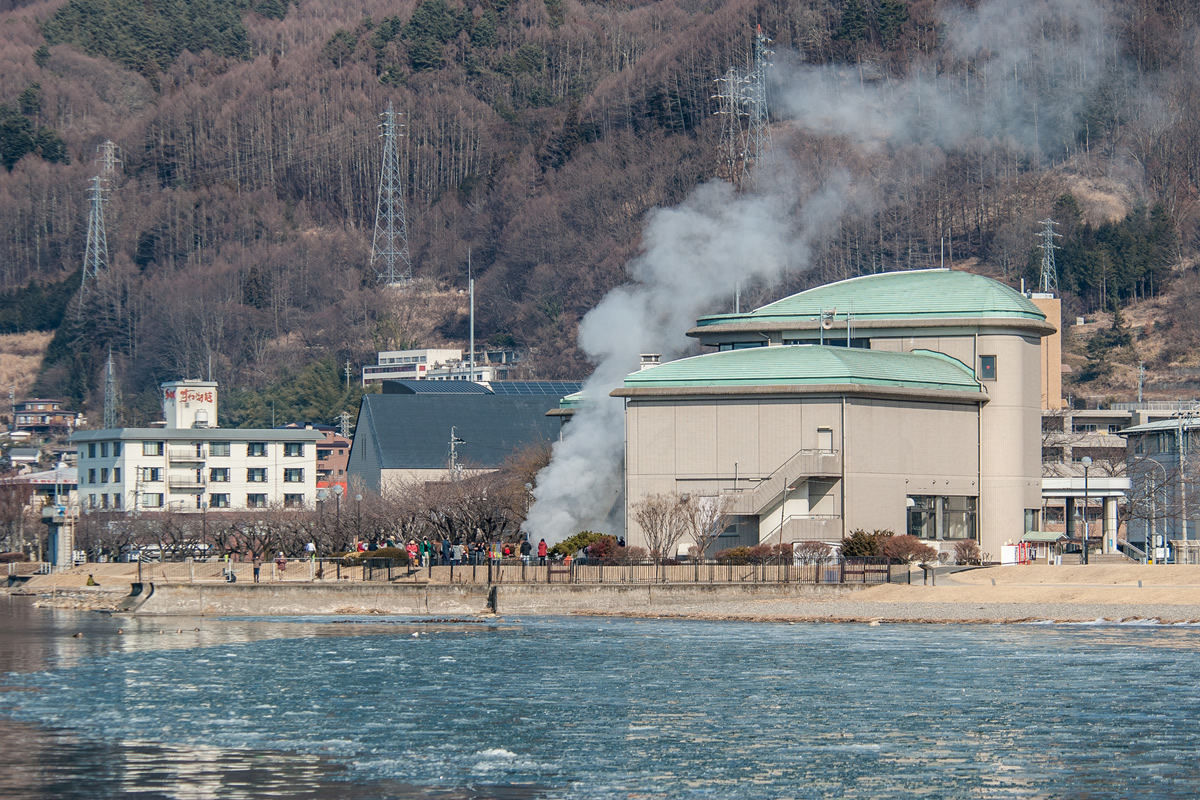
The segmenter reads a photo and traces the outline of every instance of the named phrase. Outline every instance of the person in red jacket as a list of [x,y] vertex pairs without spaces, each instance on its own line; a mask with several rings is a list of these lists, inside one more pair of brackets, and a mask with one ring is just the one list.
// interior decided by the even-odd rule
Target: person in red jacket
[[548,548],[544,538],[540,540],[537,549],[537,553],[540,565],[545,565],[548,553]]

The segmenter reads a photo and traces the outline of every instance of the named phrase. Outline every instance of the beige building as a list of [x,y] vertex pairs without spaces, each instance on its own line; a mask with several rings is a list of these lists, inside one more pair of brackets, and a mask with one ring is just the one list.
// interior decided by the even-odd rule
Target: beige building
[[631,543],[644,539],[629,507],[649,493],[668,491],[702,495],[731,494],[735,523],[713,548],[762,542],[837,541],[858,529],[911,533],[948,552],[961,539],[974,538],[992,559],[1040,525],[1041,477],[1042,338],[1057,330],[1028,298],[996,281],[964,272],[923,270],[861,277],[811,289],[747,313],[704,317],[687,333],[718,352],[652,366],[630,376],[614,394],[626,398],[626,523]]

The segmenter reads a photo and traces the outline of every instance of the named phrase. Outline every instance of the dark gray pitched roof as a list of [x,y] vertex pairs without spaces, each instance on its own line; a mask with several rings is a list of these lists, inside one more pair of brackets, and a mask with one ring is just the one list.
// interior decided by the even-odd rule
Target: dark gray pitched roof
[[[441,469],[447,467],[451,429],[462,442],[458,447],[459,462],[466,468],[496,468],[514,451],[533,444],[556,441],[561,426],[557,419],[545,416],[547,411],[558,406],[558,395],[430,394],[370,394],[363,397],[353,449],[367,448],[367,452],[377,452],[380,469]],[[352,452],[351,465],[356,462]]]
[[407,395],[420,394],[491,394],[486,386],[470,381],[412,380],[384,380],[382,384],[382,393],[386,395],[395,394]]

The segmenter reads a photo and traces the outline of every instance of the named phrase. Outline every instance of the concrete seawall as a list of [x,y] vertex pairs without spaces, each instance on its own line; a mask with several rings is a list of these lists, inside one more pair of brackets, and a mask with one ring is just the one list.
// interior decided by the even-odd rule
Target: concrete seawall
[[585,612],[648,614],[694,613],[725,608],[738,603],[842,597],[863,588],[858,586],[779,584],[733,585],[714,584],[690,585],[624,585],[616,584],[562,585],[524,584],[475,585],[409,584],[212,584],[154,583],[145,600],[135,610],[137,614],[158,615],[265,616],[328,614],[468,615],[490,612],[489,593],[498,614],[565,614]]

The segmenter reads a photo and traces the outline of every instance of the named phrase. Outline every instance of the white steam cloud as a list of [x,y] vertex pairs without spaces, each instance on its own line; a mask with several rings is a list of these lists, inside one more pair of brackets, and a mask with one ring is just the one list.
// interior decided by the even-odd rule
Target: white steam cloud
[[[580,345],[597,366],[584,388],[585,399],[554,449],[551,463],[539,474],[526,526],[531,535],[554,543],[585,528],[613,533],[623,529],[624,410],[622,400],[608,397],[638,365],[639,353],[661,353],[666,361],[686,351],[690,340],[683,335],[696,318],[732,296],[736,282],[773,282],[789,271],[808,268],[810,246],[832,231],[863,187],[852,185],[846,170],[832,169],[819,185],[790,173],[778,133],[769,176],[758,175],[759,190],[738,195],[729,184],[714,181],[701,186],[679,207],[652,211],[644,228],[642,253],[630,264],[631,283],[611,291],[580,323]],[[1106,54],[1113,52],[1104,13],[1088,0],[992,0],[973,10],[957,8],[944,15],[948,41],[939,54],[970,64],[946,75],[931,61],[913,66],[910,80],[874,79],[855,67],[813,67],[786,56],[778,57],[772,89],[772,112],[786,121],[774,130],[801,129],[842,138],[873,153],[908,145],[1014,147],[1035,155],[1061,149],[1076,134],[1079,110],[1103,76]]]

